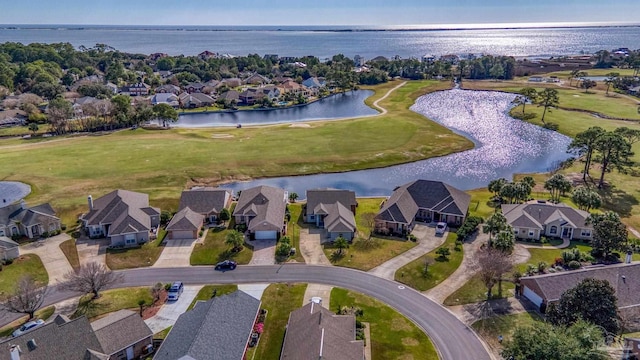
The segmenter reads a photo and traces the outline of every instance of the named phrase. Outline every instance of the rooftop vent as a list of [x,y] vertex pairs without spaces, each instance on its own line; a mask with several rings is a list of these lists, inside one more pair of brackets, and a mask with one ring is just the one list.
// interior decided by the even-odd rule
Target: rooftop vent
[[29,350],[29,351],[33,351],[37,348],[37,344],[35,340],[36,339],[31,339],[27,341],[27,346]]

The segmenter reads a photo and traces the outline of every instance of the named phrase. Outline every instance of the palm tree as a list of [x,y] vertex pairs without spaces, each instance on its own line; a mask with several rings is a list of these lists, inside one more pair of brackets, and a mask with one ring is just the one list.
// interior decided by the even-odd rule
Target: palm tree
[[233,247],[232,251],[237,252],[241,250],[242,250],[244,242],[244,235],[241,233],[237,231],[233,230],[228,233],[226,237],[225,243],[228,245]]
[[348,248],[349,246],[349,244],[347,240],[341,236],[340,236],[334,241],[334,245],[337,249],[338,247],[338,254],[341,255],[343,254],[343,249]]
[[289,200],[291,203],[295,203],[299,196],[298,195],[296,192],[293,192],[289,194]]

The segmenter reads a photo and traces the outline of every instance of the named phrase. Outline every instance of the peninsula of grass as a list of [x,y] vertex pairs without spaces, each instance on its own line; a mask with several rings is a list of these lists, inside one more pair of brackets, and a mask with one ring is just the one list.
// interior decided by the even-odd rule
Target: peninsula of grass
[[71,239],[61,243],[59,246],[62,251],[70,264],[75,271],[80,268],[79,256],[77,250],[75,239]]
[[261,336],[257,347],[251,348],[247,351],[246,359],[279,359],[281,350],[283,343],[286,326],[289,318],[289,314],[303,305],[303,299],[307,284],[271,284],[266,289],[263,295],[261,308],[268,310],[264,325],[264,330]]
[[[441,247],[446,247],[450,249],[451,253],[446,259],[435,253],[436,249],[404,266],[397,270],[395,274],[395,280],[410,286],[421,291],[425,291],[434,287],[447,278],[460,266],[463,258],[463,249],[460,245],[459,250],[455,250],[455,242],[458,236],[453,232],[449,232],[446,241]],[[425,262],[428,264],[426,273],[425,270]]]
[[215,290],[216,296],[226,295],[234,292],[238,289],[237,285],[233,284],[226,284],[224,285],[206,285],[202,287],[196,296],[187,309],[187,311],[192,309],[198,301],[206,301],[211,299]]
[[210,228],[204,241],[202,244],[196,244],[191,254],[190,261],[190,265],[213,265],[225,260],[233,260],[241,265],[248,264],[253,255],[253,249],[249,246],[245,246],[238,252],[234,252],[230,246],[225,243],[227,234],[231,231],[232,226],[230,224],[229,228],[222,229],[220,228]]
[[[177,128],[166,131],[138,130],[125,130],[105,135],[52,138],[46,141],[32,143],[14,139],[0,140],[0,161],[3,165],[0,175],[5,180],[27,181],[40,191],[28,198],[30,202],[51,202],[65,223],[75,223],[78,214],[86,210],[86,195],[97,197],[117,188],[148,193],[153,206],[166,199],[177,199],[180,191],[188,184],[214,184],[225,180],[347,171],[382,167],[440,156],[473,148],[473,142],[408,109],[418,97],[428,92],[450,88],[450,82],[428,81],[410,81],[378,103],[389,112],[384,115],[339,121],[310,122],[308,128],[280,125],[236,128],[182,129]],[[384,84],[382,90],[398,83]],[[376,90],[375,98],[384,96]]]
[[21,278],[28,275],[32,277],[36,282],[43,285],[47,285],[49,280],[47,272],[39,256],[32,254],[26,254],[14,259],[12,263],[7,265],[3,265],[0,274],[0,297],[13,294],[16,287]]
[[144,267],[148,267],[154,264],[159,257],[163,249],[162,243],[167,233],[164,229],[159,229],[158,232],[157,239],[149,242],[138,247],[119,249],[108,249],[106,255],[106,263],[109,268],[113,270],[118,270]]
[[87,317],[91,322],[103,316],[116,311],[124,309],[129,309],[133,311],[139,311],[138,300],[145,300],[146,304],[151,304],[153,300],[150,287],[135,287],[133,288],[125,288],[102,291],[98,299],[92,299],[92,294],[88,294],[81,297],[79,303],[78,308],[71,317],[76,318],[83,315]]
[[360,308],[364,313],[358,320],[369,323],[370,327],[372,359],[439,359],[433,344],[425,333],[409,320],[395,310],[379,301],[359,293],[335,287],[331,292],[330,305],[330,310],[335,312],[343,306]]

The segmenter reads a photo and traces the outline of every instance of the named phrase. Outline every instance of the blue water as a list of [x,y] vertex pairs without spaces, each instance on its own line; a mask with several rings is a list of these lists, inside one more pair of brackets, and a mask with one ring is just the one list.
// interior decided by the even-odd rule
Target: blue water
[[99,26],[39,26],[5,25],[0,27],[0,42],[45,43],[68,42],[77,47],[82,46],[91,47],[98,43],[104,43],[126,52],[146,54],[160,52],[176,55],[195,55],[205,50],[236,55],[259,54],[277,54],[281,56],[299,56],[314,55],[322,59],[341,53],[351,57],[357,54],[369,59],[379,55],[389,57],[398,55],[404,58],[413,57],[419,58],[426,54],[441,55],[450,53],[457,54],[480,53],[502,55],[540,57],[594,52],[604,49],[609,50],[619,47],[640,48],[640,26],[610,27],[448,30],[363,31],[356,27],[354,31],[336,31],[350,28],[322,27],[282,27],[280,32],[278,27],[217,27]]
[[176,123],[171,124],[172,127],[191,127],[234,126],[238,124],[247,125],[261,125],[304,121],[321,120],[367,116],[379,113],[365,104],[364,100],[374,93],[369,90],[361,90],[342,94],[338,94],[307,105],[284,109],[251,111],[240,111],[228,113],[217,112],[213,113],[190,113],[181,115]]
[[420,97],[411,109],[471,139],[477,145],[474,149],[441,157],[385,168],[330,174],[273,178],[227,184],[223,186],[237,191],[259,185],[269,185],[283,188],[304,197],[307,189],[327,187],[354,190],[358,196],[385,196],[390,194],[396,186],[418,179],[441,180],[461,189],[467,190],[486,186],[490,180],[502,177],[509,179],[516,173],[527,173],[548,171],[554,164],[569,157],[566,150],[571,139],[561,134],[511,118],[508,114],[514,95],[500,92],[471,91],[455,89],[433,93]]

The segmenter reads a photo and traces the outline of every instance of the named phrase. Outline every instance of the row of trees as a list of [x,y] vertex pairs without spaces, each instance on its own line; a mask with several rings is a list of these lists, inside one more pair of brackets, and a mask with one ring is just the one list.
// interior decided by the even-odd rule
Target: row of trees
[[494,199],[501,203],[507,203],[509,204],[522,202],[529,199],[533,188],[536,184],[534,178],[527,176],[521,180],[516,182],[508,182],[506,179],[502,178],[490,181],[488,185],[488,190],[494,194]]
[[513,101],[514,106],[522,106],[522,117],[526,117],[525,109],[527,104],[531,103],[544,108],[541,120],[544,126],[546,125],[545,120],[546,113],[552,109],[559,107],[559,99],[557,89],[547,88],[539,92],[535,88],[527,87],[520,90],[518,95]]

